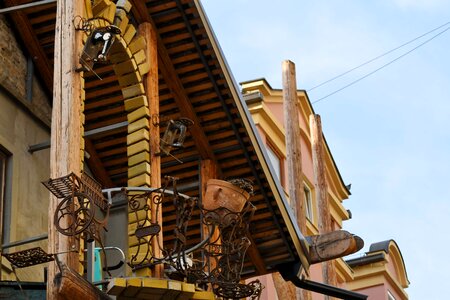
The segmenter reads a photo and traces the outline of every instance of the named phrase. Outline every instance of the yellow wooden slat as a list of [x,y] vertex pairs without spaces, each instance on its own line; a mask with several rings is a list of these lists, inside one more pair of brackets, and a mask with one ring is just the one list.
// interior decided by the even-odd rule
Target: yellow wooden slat
[[137,84],[122,88],[122,94],[124,99],[126,99],[134,97],[145,94],[145,90],[143,85],[144,84],[140,83],[138,84]]
[[143,128],[149,129],[150,124],[148,118],[146,117],[144,117],[140,119],[133,122],[128,125],[128,133],[131,133],[135,131],[139,130]]
[[128,134],[127,139],[127,145],[131,145],[141,141],[143,140],[150,141],[149,130],[145,128],[143,128],[130,134]]
[[143,106],[148,107],[148,101],[146,96],[144,95],[140,95],[142,96],[139,96],[127,99],[124,103],[125,105],[125,110],[128,111],[132,111],[139,108]]

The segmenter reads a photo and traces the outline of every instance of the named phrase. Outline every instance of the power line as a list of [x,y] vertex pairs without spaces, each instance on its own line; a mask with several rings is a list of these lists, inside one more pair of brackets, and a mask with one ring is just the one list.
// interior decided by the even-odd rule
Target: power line
[[422,46],[426,44],[436,38],[450,29],[450,27],[447,27],[447,28],[433,36],[427,40],[403,54],[399,56],[371,72],[357,79],[337,90],[319,99],[312,102],[312,104],[314,104],[323,100],[347,88],[366,78],[370,76],[393,63],[412,52]]
[[307,90],[308,92],[320,87],[345,75],[368,64],[393,52],[405,46],[410,44],[415,41],[439,29],[445,26],[450,24],[450,22],[446,22],[446,23],[435,28],[411,40],[386,52],[361,64],[332,78],[317,85]]

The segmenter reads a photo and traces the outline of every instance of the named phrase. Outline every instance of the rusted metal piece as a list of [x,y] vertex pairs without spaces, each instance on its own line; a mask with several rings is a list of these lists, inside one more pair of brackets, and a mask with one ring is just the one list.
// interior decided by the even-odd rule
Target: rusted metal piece
[[2,257],[3,256],[13,265],[18,268],[22,268],[36,265],[49,262],[54,260],[54,255],[46,253],[43,249],[39,247],[29,249],[12,253],[2,253]]
[[73,236],[78,235],[85,231],[90,225],[94,217],[95,211],[91,209],[91,202],[86,194],[77,191],[72,195],[66,196],[58,205],[54,215],[54,224],[57,230],[62,234],[68,236]]
[[161,230],[161,226],[158,224],[154,224],[140,228],[137,228],[135,232],[135,236],[139,239],[150,236],[154,236],[158,234]]
[[174,148],[181,148],[183,145],[186,136],[187,128],[193,125],[194,123],[193,121],[187,118],[181,118],[177,120],[170,120],[167,125],[165,132],[162,139],[161,138],[161,143],[160,148],[163,153],[167,155]]
[[[54,179],[50,179],[43,183],[58,199],[62,199],[58,204],[54,214],[54,225],[59,233],[68,236],[81,236],[82,233],[87,242],[92,242],[96,241],[102,249],[103,255],[104,253],[104,247],[101,235],[102,230],[107,231],[106,228],[109,216],[110,204],[103,195],[101,185],[86,173],[82,173],[80,177],[71,172],[69,175]],[[106,256],[104,255],[104,265],[107,267]]]
[[[192,212],[197,202],[197,198],[181,197],[178,192],[176,186],[177,178],[166,176],[165,181],[162,187],[139,193],[135,191],[130,192],[128,201],[129,211],[135,214],[138,221],[136,230],[134,234],[138,240],[138,246],[134,253],[131,253],[131,258],[129,262],[130,267],[135,270],[152,266],[163,263],[169,264],[177,270],[182,270],[185,265],[184,257],[183,253],[186,249],[186,234],[187,226],[191,218]],[[156,257],[151,250],[152,241],[160,231],[162,224],[158,224],[156,220],[152,220],[150,211],[152,203],[157,210],[161,209],[161,205],[165,201],[172,201],[177,209],[176,212],[175,240],[171,247],[162,248],[162,257]],[[138,215],[142,211],[144,211],[145,218],[138,220]],[[145,254],[140,250],[146,249]],[[167,190],[171,187],[172,191]]]
[[211,284],[215,294],[226,299],[238,299],[247,297],[251,297],[257,300],[263,287],[260,283],[254,282],[250,284],[241,284],[241,274],[246,252],[251,243],[247,236],[249,223],[253,216],[256,208],[248,201],[242,212],[235,212],[223,207],[213,210],[202,209],[201,212],[203,223],[209,231],[213,231],[218,227],[219,234],[213,239],[211,239],[202,247],[190,254],[190,261],[177,268],[177,275],[181,275],[189,282],[200,284]]
[[106,229],[110,205],[104,197],[102,193],[101,185],[86,173],[82,173],[81,178],[71,172],[69,175],[54,179],[50,179],[43,183],[57,198],[62,200],[58,205],[54,215],[54,225],[61,234],[68,236],[75,236],[87,231],[88,240],[98,239],[100,237],[99,232],[101,228]]
[[65,176],[54,179],[49,179],[48,181],[42,182],[44,186],[58,198],[64,198],[72,195],[75,190],[79,190],[81,185],[81,179],[73,173],[69,173],[71,174]]

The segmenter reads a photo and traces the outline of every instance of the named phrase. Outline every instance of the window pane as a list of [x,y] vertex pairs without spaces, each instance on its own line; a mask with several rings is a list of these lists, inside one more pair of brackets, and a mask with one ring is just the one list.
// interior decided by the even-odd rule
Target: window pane
[[397,300],[395,298],[389,290],[388,293],[388,300]]
[[266,147],[269,158],[270,161],[274,169],[276,175],[279,180],[281,179],[281,164],[280,159],[277,155],[270,147]]
[[305,212],[306,218],[312,222],[313,222],[313,217],[312,204],[311,191],[307,185],[305,183],[304,188],[305,206],[306,211]]

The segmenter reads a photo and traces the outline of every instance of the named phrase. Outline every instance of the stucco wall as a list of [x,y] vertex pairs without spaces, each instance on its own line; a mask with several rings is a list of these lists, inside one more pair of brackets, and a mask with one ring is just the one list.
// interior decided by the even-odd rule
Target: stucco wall
[[[26,100],[26,89],[27,59],[16,40],[5,17],[0,15],[0,145],[11,154],[8,164],[9,172],[9,194],[11,223],[5,226],[5,230],[9,232],[9,242],[16,241],[47,233],[47,221],[49,193],[40,182],[49,178],[49,150],[44,150],[31,154],[27,151],[29,146],[50,140],[50,131],[48,125],[50,124],[51,110],[47,97],[36,78],[33,81],[32,101]],[[43,265],[17,270],[21,281],[43,281]],[[3,257],[2,263],[2,280],[16,280]],[[40,246],[47,251],[47,245],[46,240],[24,246],[10,249],[11,252],[22,249]]]

